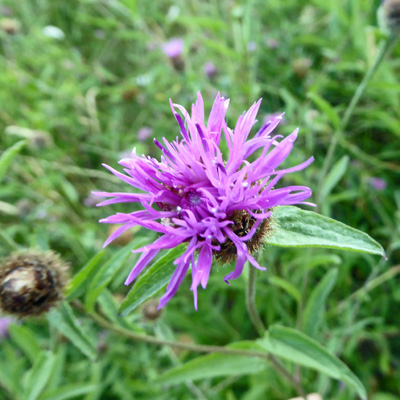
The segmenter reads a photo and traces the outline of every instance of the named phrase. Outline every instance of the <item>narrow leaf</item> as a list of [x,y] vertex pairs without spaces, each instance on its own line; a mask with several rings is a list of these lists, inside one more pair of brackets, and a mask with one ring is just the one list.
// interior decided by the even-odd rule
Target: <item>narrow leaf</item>
[[0,157],[0,181],[1,181],[15,156],[19,153],[26,143],[26,140],[23,140],[16,143],[12,146],[3,152]]
[[[93,311],[96,300],[101,293],[107,286],[111,281],[116,274],[123,268],[124,264],[132,253],[132,242],[118,251],[111,257],[109,261],[104,264],[97,272],[94,276],[89,285],[86,295],[85,302],[85,306],[88,311]],[[137,246],[140,247],[141,243]]]
[[313,339],[294,329],[280,326],[274,326],[269,329],[269,334],[263,339],[258,340],[257,343],[267,351],[277,356],[281,357],[298,364],[314,369],[335,379],[343,381],[351,388],[356,391],[363,400],[367,398],[366,390],[360,381],[350,370],[344,363]]
[[31,369],[27,373],[25,382],[25,394],[24,399],[29,400],[34,400],[38,399],[41,393],[44,389],[47,383],[52,371],[52,367],[54,363],[55,359],[54,354],[50,353],[42,353],[39,355]]
[[91,279],[95,273],[95,269],[97,268],[99,264],[102,260],[105,254],[104,249],[91,258],[81,270],[76,274],[68,285],[66,293],[67,300],[72,300],[80,296],[84,291],[86,286],[90,283]]
[[50,391],[46,392],[41,396],[40,400],[65,400],[78,397],[92,392],[96,390],[97,386],[92,384],[80,383],[75,384],[71,384],[62,386],[55,390]]
[[273,217],[276,223],[276,227],[271,237],[267,239],[267,243],[277,246],[288,247],[313,247],[330,248],[381,255],[385,258],[385,253],[381,245],[365,233],[357,230],[337,221],[316,213],[302,210],[296,207],[288,206],[280,206],[273,209]]
[[311,99],[320,110],[328,117],[332,124],[335,130],[339,130],[341,127],[340,117],[339,116],[335,109],[324,99],[320,96],[315,93],[311,92],[307,92],[307,97]]
[[60,307],[59,310],[52,310],[49,314],[49,321],[53,326],[57,330],[71,341],[71,343],[77,347],[80,351],[92,361],[96,360],[96,352],[94,343],[92,339],[88,337],[82,326],[78,323],[72,310],[68,304],[64,302]]
[[349,162],[349,156],[343,156],[332,168],[331,170],[325,178],[321,189],[320,198],[321,202],[330,194],[332,190],[337,184],[341,180],[348,168]]
[[[188,380],[193,380],[236,375],[246,375],[256,373],[261,371],[265,368],[267,361],[261,358],[237,355],[215,353],[210,355],[200,356],[184,364],[171,369],[155,380],[159,384],[174,384],[184,382]],[[252,350],[256,345],[251,342],[239,342],[226,347],[230,348]],[[260,350],[258,346],[256,350]]]
[[269,283],[280,288],[284,290],[289,294],[299,303],[301,299],[301,295],[299,290],[290,282],[282,278],[275,276],[273,276],[269,278]]
[[338,268],[330,270],[313,290],[306,305],[303,316],[303,329],[306,334],[311,337],[315,337],[324,317],[324,313],[326,305],[326,301],[336,282],[338,273]]
[[169,281],[176,267],[172,262],[185,252],[186,246],[182,244],[170,250],[147,269],[146,273],[139,277],[126,297],[121,304],[119,311],[122,316],[124,316],[128,314],[148,299],[150,298],[166,285]]
[[25,326],[21,325],[11,324],[8,329],[8,331],[13,342],[19,347],[32,363],[36,360],[41,350],[40,346],[37,340],[34,332]]

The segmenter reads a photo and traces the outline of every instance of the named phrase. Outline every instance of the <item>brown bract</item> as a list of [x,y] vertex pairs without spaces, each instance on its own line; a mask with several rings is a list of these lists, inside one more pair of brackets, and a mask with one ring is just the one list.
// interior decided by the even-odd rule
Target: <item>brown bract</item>
[[50,251],[43,252],[29,251],[19,253],[14,253],[4,260],[0,266],[0,309],[5,313],[14,315],[19,317],[36,316],[46,312],[60,301],[63,297],[63,291],[68,279],[68,266],[54,253]]
[[[271,234],[274,228],[273,218],[271,217],[263,220],[250,240],[245,243],[250,254],[254,254],[261,249],[265,241]],[[250,215],[247,211],[239,210],[235,211],[231,219],[234,223],[228,227],[239,237],[246,236],[250,231],[256,221],[256,219]],[[219,244],[221,249],[213,252],[215,259],[225,264],[236,260],[237,256],[237,252],[235,244],[227,237],[224,243]]]

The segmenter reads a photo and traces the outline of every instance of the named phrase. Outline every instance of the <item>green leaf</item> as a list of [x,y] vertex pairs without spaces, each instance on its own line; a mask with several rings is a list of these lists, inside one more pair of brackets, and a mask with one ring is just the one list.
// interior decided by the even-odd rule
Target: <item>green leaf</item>
[[341,129],[341,125],[340,118],[338,114],[331,104],[330,104],[324,99],[315,93],[311,92],[307,92],[307,97],[311,99],[318,108],[328,117],[332,124],[335,130],[337,130]]
[[27,400],[34,400],[38,399],[41,393],[44,389],[48,381],[52,371],[52,367],[55,361],[55,357],[51,352],[46,353],[42,352],[37,358],[34,364],[25,376],[24,386],[25,388],[24,393],[25,393],[23,398]]
[[21,325],[11,324],[8,329],[8,331],[13,342],[19,347],[32,363],[36,360],[41,350],[40,346],[37,340],[34,332],[25,326]]
[[46,392],[41,396],[40,400],[65,400],[73,398],[87,394],[96,390],[97,386],[92,384],[80,383],[75,384],[71,384],[59,387],[58,389]]
[[81,270],[76,274],[68,285],[66,292],[66,296],[68,300],[72,300],[78,297],[82,294],[96,272],[96,268],[102,260],[105,254],[104,249],[91,258]]
[[313,290],[306,305],[303,316],[303,329],[306,334],[311,337],[315,337],[318,330],[323,320],[326,303],[326,301],[336,282],[338,273],[338,268],[330,270]]
[[330,194],[332,190],[337,184],[341,179],[347,170],[349,162],[349,156],[343,156],[332,168],[328,175],[325,178],[321,189],[320,198],[321,202]]
[[63,335],[69,339],[73,345],[74,345],[86,356],[93,362],[97,357],[94,342],[88,335],[83,328],[77,321],[75,316],[72,310],[68,304],[64,301],[58,310],[53,309],[49,314],[48,318],[51,325]]
[[[171,369],[156,379],[157,384],[174,384],[184,382],[188,380],[193,380],[236,375],[244,375],[257,373],[263,370],[266,366],[267,361],[261,358],[238,355],[215,353],[210,355],[200,356],[184,364]],[[227,346],[229,348],[249,350],[253,350],[256,346],[256,350],[260,351],[260,347],[251,342],[243,341]]]
[[0,181],[1,181],[15,156],[19,153],[26,143],[26,140],[23,140],[16,143],[12,146],[3,152],[0,157]]
[[301,294],[299,290],[290,282],[282,278],[275,276],[273,276],[268,279],[271,284],[280,288],[284,290],[289,294],[299,303],[301,299]]
[[113,296],[109,290],[105,289],[98,298],[98,305],[100,306],[102,314],[110,321],[115,325],[118,325],[126,329],[132,330],[141,333],[145,333],[145,331],[140,327],[134,324],[133,322],[129,321],[125,318],[121,318],[118,313],[119,305],[117,301]]
[[144,239],[134,247],[133,247],[132,243],[130,243],[118,251],[111,257],[109,261],[104,264],[97,272],[91,281],[89,285],[85,300],[85,306],[88,311],[93,311],[96,300],[101,293],[107,286],[111,281],[116,274],[123,268],[124,264],[132,253],[133,248],[139,248],[148,239]]
[[170,250],[147,269],[146,273],[139,277],[133,287],[125,298],[121,304],[119,311],[120,315],[125,316],[154,295],[168,283],[172,276],[177,266],[172,262],[183,254],[186,248],[186,245],[182,244]]
[[312,368],[333,378],[345,382],[349,388],[355,390],[362,399],[367,399],[366,390],[360,381],[350,370],[344,363],[313,339],[294,329],[280,326],[274,326],[269,329],[269,332],[266,337],[257,341],[260,346],[270,353],[306,367]]
[[357,230],[337,221],[316,213],[302,210],[296,207],[288,206],[280,206],[273,209],[273,218],[276,224],[275,230],[273,231],[272,236],[267,239],[267,243],[277,246],[288,247],[315,247],[339,249],[380,255],[385,257],[385,253],[381,245],[365,233]]

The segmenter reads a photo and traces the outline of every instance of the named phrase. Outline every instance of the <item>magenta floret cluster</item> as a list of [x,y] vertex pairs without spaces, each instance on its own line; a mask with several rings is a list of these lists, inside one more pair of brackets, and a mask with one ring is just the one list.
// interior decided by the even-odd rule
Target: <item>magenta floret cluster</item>
[[[171,103],[171,109],[178,123],[181,136],[170,142],[164,138],[160,141],[153,140],[162,153],[160,160],[147,156],[138,156],[134,148],[131,157],[123,159],[118,163],[124,167],[125,174],[105,165],[113,174],[138,191],[109,193],[96,191],[96,196],[111,197],[97,205],[103,206],[115,203],[141,203],[143,210],[127,213],[117,213],[99,222],[122,225],[106,240],[105,246],[125,231],[137,225],[159,233],[160,237],[153,243],[133,251],[142,254],[124,283],[130,284],[156,256],[160,250],[173,248],[182,243],[188,243],[184,254],[175,260],[176,269],[158,306],[163,308],[174,295],[191,266],[193,300],[197,310],[197,289],[199,285],[206,288],[213,262],[213,256],[219,252],[223,243],[229,240],[236,248],[236,265],[225,277],[225,282],[240,277],[246,260],[259,269],[263,269],[250,253],[246,243],[255,235],[263,220],[270,218],[274,206],[299,204],[311,196],[311,190],[304,186],[291,186],[276,188],[280,179],[286,174],[304,169],[313,161],[312,157],[299,165],[285,169],[277,169],[290,153],[298,133],[298,129],[285,138],[271,134],[282,119],[283,115],[276,116],[267,121],[255,135],[249,138],[250,132],[255,123],[261,100],[240,116],[233,130],[228,127],[225,119],[229,101],[218,94],[206,122],[202,97],[199,92],[190,114],[180,105]],[[235,234],[233,215],[239,211],[247,213],[255,221],[245,236]],[[220,146],[221,140],[225,140],[229,155],[225,159]]]

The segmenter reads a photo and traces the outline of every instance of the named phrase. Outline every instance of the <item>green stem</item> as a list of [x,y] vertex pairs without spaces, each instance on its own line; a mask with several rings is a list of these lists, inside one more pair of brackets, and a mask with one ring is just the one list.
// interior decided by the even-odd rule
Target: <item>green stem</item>
[[[161,339],[148,335],[136,333],[108,321],[100,315],[94,312],[88,314],[95,322],[107,330],[112,331],[130,339],[133,340],[161,346],[168,346],[195,352],[208,353],[216,353],[238,355],[268,359],[269,359],[269,354],[262,352],[238,349],[220,346],[208,345],[200,345],[173,341]],[[75,301],[71,304],[78,310],[85,313],[86,311],[83,305],[79,301]]]
[[7,235],[2,231],[0,229],[0,237],[12,250],[16,251],[21,250],[21,246],[20,248],[16,242],[15,242]]
[[246,295],[246,306],[251,320],[253,324],[257,330],[260,336],[264,336],[265,331],[266,329],[257,311],[255,303],[256,291],[256,276],[257,270],[253,267],[249,265],[249,274]]
[[355,108],[358,103],[370,80],[377,70],[382,62],[386,54],[391,51],[397,39],[397,35],[391,35],[388,39],[381,44],[378,54],[374,63],[369,69],[362,80],[352,98],[344,114],[342,122],[342,130],[344,131],[353,113]]
[[[255,267],[249,266],[249,274],[246,295],[246,306],[251,320],[261,337],[263,337],[265,333],[266,329],[259,315],[255,304],[256,292],[256,277],[257,271]],[[296,391],[298,395],[304,399],[306,399],[304,391],[299,381],[288,371],[286,369],[274,355],[268,353],[267,357],[270,362],[277,372],[281,374],[286,380],[290,382],[293,387]]]
[[346,128],[354,111],[354,110],[372,77],[379,67],[387,53],[391,51],[397,40],[397,35],[391,35],[388,39],[381,44],[378,54],[372,66],[368,70],[360,84],[358,86],[349,104],[344,113],[340,128],[336,130],[330,143],[327,154],[321,171],[319,185],[320,190],[324,179],[328,171],[338,144],[341,139]]

